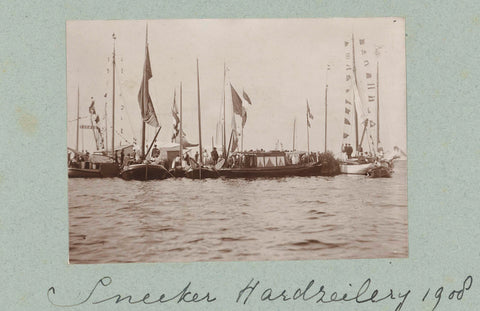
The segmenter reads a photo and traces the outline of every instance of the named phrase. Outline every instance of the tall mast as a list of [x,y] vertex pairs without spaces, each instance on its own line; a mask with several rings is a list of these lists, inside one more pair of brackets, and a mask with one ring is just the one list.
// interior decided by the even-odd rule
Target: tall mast
[[147,100],[147,94],[146,90],[148,81],[147,82],[146,75],[146,61],[147,57],[148,41],[148,23],[146,26],[146,30],[145,51],[145,63],[143,73],[143,101],[141,106],[142,124],[141,145],[141,149],[142,161],[145,155],[145,122],[143,118],[144,115],[145,103]]
[[293,147],[292,151],[295,151],[295,138],[296,132],[295,134],[296,130],[296,118],[294,118],[293,131]]
[[76,149],[78,152],[79,142],[79,96],[80,98],[79,91],[79,86],[77,86],[77,110],[76,127]]
[[199,74],[199,70],[198,57],[197,60],[197,91],[198,111],[198,119],[199,133],[199,137],[200,159],[199,176],[200,180],[201,178],[201,167],[203,163],[203,153],[202,144],[201,125],[201,118],[200,99],[200,93]]
[[223,144],[222,148],[223,150],[223,154],[226,160],[226,157],[226,134],[226,125],[225,127],[226,122],[225,115],[226,115],[225,108],[226,107],[225,104],[226,100],[225,99],[225,92],[226,74],[226,66],[224,61],[224,72],[223,91],[223,133],[222,140]]
[[[115,56],[115,43],[116,37],[114,33],[112,36],[114,41],[113,48],[113,57],[112,66],[113,68],[112,73],[113,77],[112,98],[112,148],[112,156],[115,160],[116,159],[115,154],[114,144],[115,128],[115,69],[116,65]],[[107,146],[108,142],[107,140],[106,144]]]
[[182,81],[180,84],[180,160],[183,165],[183,126],[182,111],[183,107],[182,106]]
[[[107,106],[107,102],[105,101],[105,134],[105,150],[107,157],[108,155],[108,121]],[[113,153],[112,154],[113,156]]]
[[380,121],[379,114],[380,116],[379,103],[379,64],[377,60],[377,152],[378,150],[378,146],[380,143]]
[[[354,112],[355,122],[355,149],[358,153],[359,144],[358,143],[358,116],[356,107],[355,102],[355,91],[353,94],[353,103],[355,114]],[[352,32],[352,55],[353,65],[354,83],[354,87],[357,87],[356,65],[355,62],[355,49],[354,36]]]
[[325,131],[324,148],[324,152],[327,152],[327,107],[328,89],[328,71],[329,69],[327,65],[326,79],[325,90]]
[[307,101],[307,110],[306,117],[307,125],[306,123],[307,127],[307,154],[309,154],[309,127],[308,125],[309,121],[308,106],[308,98]]

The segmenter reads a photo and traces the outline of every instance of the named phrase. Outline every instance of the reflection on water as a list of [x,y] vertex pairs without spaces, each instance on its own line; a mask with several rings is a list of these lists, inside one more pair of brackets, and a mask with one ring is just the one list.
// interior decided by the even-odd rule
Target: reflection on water
[[334,177],[297,177],[247,180],[243,179],[227,180],[223,179],[209,180],[170,179],[159,181],[125,181],[119,178],[109,179],[69,179],[69,219],[70,263],[224,261],[263,260],[313,260],[322,259],[408,257],[407,198],[407,161],[398,161],[393,176],[389,179],[370,179],[363,176],[341,175]]

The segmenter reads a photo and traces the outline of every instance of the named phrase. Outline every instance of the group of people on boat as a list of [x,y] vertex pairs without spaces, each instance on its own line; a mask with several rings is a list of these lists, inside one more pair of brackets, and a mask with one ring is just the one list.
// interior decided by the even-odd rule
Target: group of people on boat
[[73,152],[68,152],[68,167],[79,168],[83,168],[87,169],[90,168],[90,155],[88,151],[82,151],[81,153]]

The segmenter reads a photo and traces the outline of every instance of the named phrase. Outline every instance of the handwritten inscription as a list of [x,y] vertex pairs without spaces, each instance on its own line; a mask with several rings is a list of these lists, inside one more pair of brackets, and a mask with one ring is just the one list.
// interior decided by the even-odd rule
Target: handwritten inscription
[[297,288],[293,293],[285,289],[281,290],[275,290],[271,288],[267,288],[263,290],[256,290],[261,281],[254,282],[252,278],[246,287],[239,291],[236,302],[246,304],[254,293],[258,295],[255,297],[261,301],[285,301],[296,300],[311,301],[315,303],[321,303],[325,304],[343,302],[353,302],[360,304],[369,302],[376,303],[388,300],[400,300],[394,311],[400,311],[411,291],[410,289],[403,292],[395,292],[391,289],[382,294],[378,288],[370,292],[371,280],[367,279],[354,294],[350,294],[342,292],[332,291],[328,293],[324,285],[315,286],[315,281],[311,280],[304,288]]
[[[408,302],[413,310],[420,301],[413,301],[412,293],[419,289],[406,289],[400,290],[375,288],[370,278],[366,279],[358,288],[349,283],[347,289],[336,291],[329,289],[324,285],[312,280],[300,287],[276,288],[265,286],[258,280],[252,277],[246,285],[239,289],[231,303],[248,307],[252,304],[277,302],[294,303],[300,301],[318,304],[346,303],[361,304],[368,303],[372,304],[393,302],[392,310],[401,311]],[[164,293],[156,294],[147,293],[136,297],[130,294],[123,295],[121,294],[107,295],[104,289],[112,284],[112,277],[106,276],[99,280],[89,292],[84,299],[72,304],[59,304],[55,287],[50,287],[47,292],[47,298],[52,305],[65,308],[78,306],[89,303],[90,304],[119,303],[148,305],[160,303],[212,303],[218,300],[211,292],[198,293],[192,290],[192,282],[188,282],[184,288],[169,295]],[[464,280],[457,288],[446,288],[442,286],[427,289],[421,300],[422,304],[428,304],[425,310],[436,310],[442,302],[447,299],[451,301],[461,301],[473,285],[473,277],[469,275]]]
[[143,304],[148,305],[158,303],[166,303],[171,302],[182,303],[196,303],[204,301],[210,303],[216,300],[216,298],[211,296],[208,292],[202,295],[190,292],[191,281],[179,292],[175,295],[170,297],[163,293],[154,298],[152,294],[146,293],[143,297],[135,299],[132,295],[127,295],[123,296],[119,294],[112,295],[106,298],[96,299],[93,298],[94,295],[101,295],[101,288],[110,286],[112,282],[112,278],[107,276],[98,281],[85,299],[77,303],[64,305],[56,303],[52,299],[56,292],[55,287],[50,287],[47,292],[47,297],[51,304],[60,307],[72,307],[81,305],[89,302],[93,304],[99,304],[109,302],[113,302],[117,304],[122,302],[126,302],[130,304]]

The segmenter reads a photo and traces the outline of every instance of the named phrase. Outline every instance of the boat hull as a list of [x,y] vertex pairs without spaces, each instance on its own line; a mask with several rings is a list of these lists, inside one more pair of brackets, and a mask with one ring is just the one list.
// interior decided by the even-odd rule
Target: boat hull
[[[218,171],[214,169],[206,167],[202,167],[204,168],[201,168],[201,179],[211,178],[215,179],[220,177],[220,175]],[[191,168],[185,172],[185,177],[192,179],[200,179],[200,169],[198,168]]]
[[340,173],[345,174],[366,175],[368,170],[374,167],[374,164],[370,163],[362,164],[349,164],[341,163],[340,166]]
[[261,177],[270,178],[277,177],[300,176],[317,176],[321,175],[321,165],[317,164],[315,165],[297,165],[277,167],[267,167],[245,168],[227,168],[219,170],[220,175],[229,178],[257,178]]
[[91,168],[86,168],[68,167],[68,178],[102,178],[117,177],[120,172],[118,165],[114,163],[90,163]]
[[186,170],[184,168],[180,167],[176,167],[169,170],[169,173],[174,177],[178,178],[185,177]]
[[161,180],[170,177],[168,170],[164,166],[155,164],[149,164],[143,163],[141,164],[134,164],[127,166],[123,169],[121,173],[121,177],[126,180],[143,180],[141,181],[150,180]]
[[382,166],[378,167],[377,167],[369,169],[366,174],[367,174],[368,177],[373,178],[389,178],[393,177],[391,176],[393,172],[390,168]]

